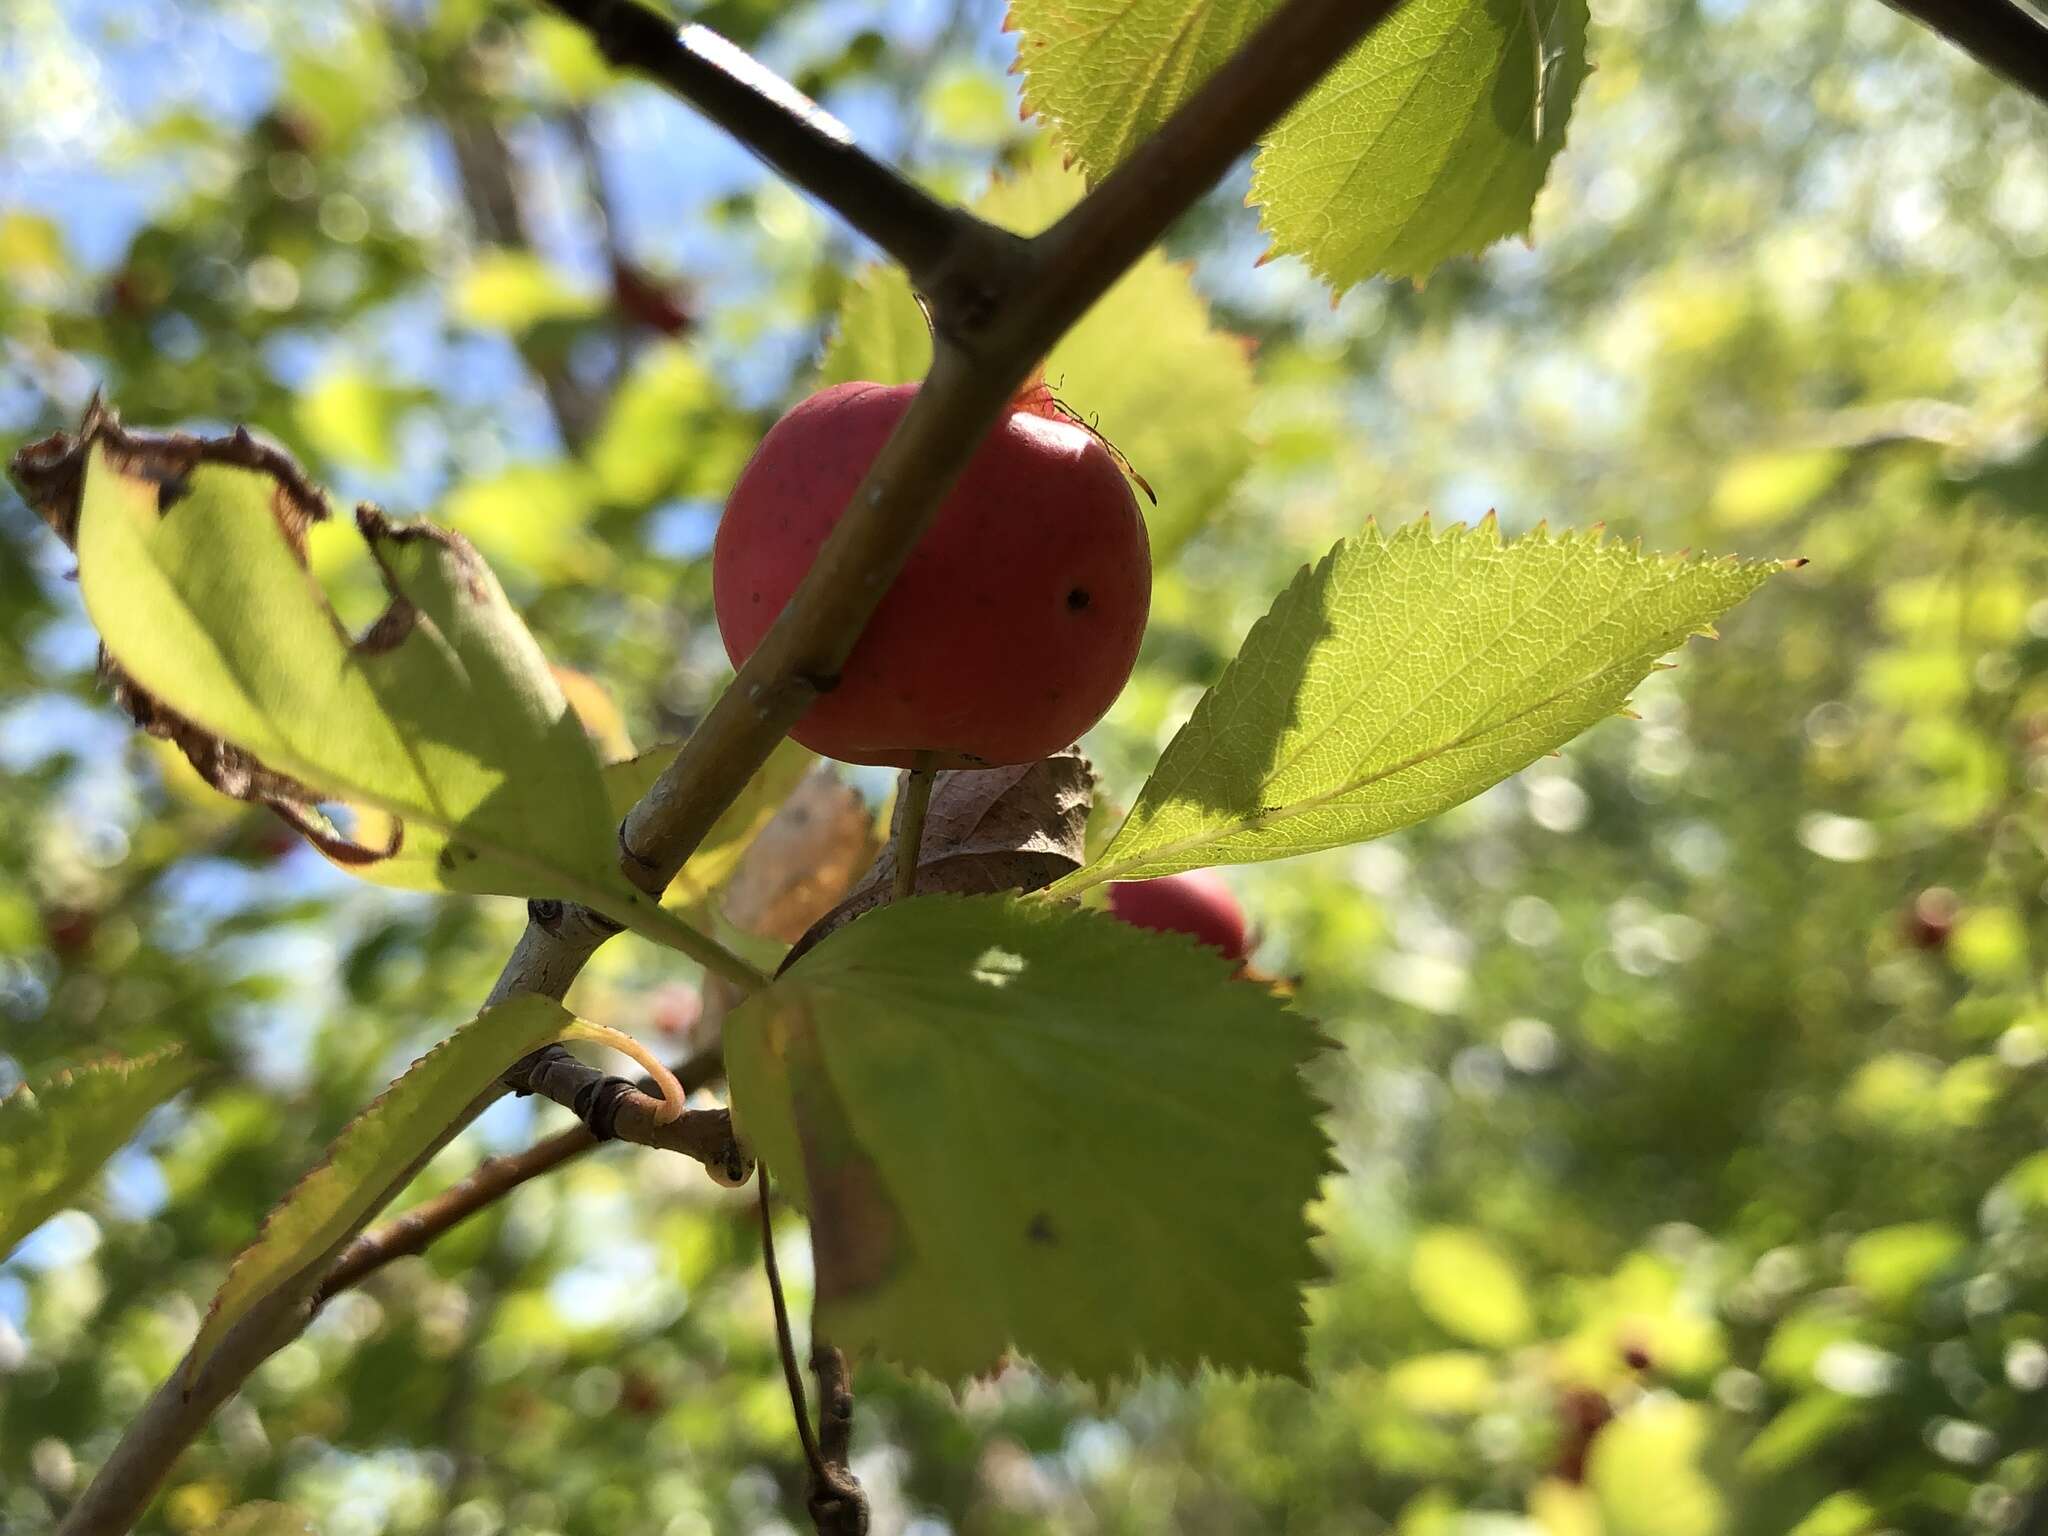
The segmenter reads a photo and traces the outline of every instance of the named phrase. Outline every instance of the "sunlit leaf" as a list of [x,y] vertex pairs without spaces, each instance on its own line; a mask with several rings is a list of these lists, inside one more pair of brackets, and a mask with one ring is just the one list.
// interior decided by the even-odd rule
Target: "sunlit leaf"
[[723,496],[753,447],[740,419],[730,412],[717,381],[690,349],[672,341],[646,347],[620,384],[586,457],[606,499],[622,505],[643,505],[666,495]]
[[24,1237],[67,1204],[117,1150],[131,1138],[149,1111],[189,1084],[200,1066],[176,1046],[135,1057],[107,1059],[71,1069],[33,1087],[22,1086],[0,1101],[0,1258],[4,1258]]
[[727,1059],[740,1129],[812,1217],[820,1333],[949,1380],[988,1370],[1013,1346],[1047,1369],[1103,1384],[1148,1367],[1300,1373],[1302,1286],[1316,1274],[1304,1209],[1329,1164],[1300,1068],[1319,1046],[1315,1029],[1260,986],[1230,980],[1230,965],[1182,938],[1140,933],[1097,913],[1004,897],[933,897],[888,904],[834,933],[726,1024]]
[[1505,1348],[1527,1340],[1534,1328],[1534,1318],[1517,1268],[1505,1254],[1481,1233],[1465,1229],[1438,1227],[1421,1234],[1410,1258],[1410,1284],[1424,1312],[1447,1331],[1472,1342]]
[[69,255],[61,228],[47,216],[15,209],[0,213],[0,277],[23,288],[45,289],[63,278],[69,268]]
[[574,1021],[555,1001],[527,993],[487,1010],[416,1062],[342,1131],[321,1160],[272,1210],[255,1242],[236,1258],[212,1304],[189,1356],[188,1379],[197,1379],[222,1338],[265,1296],[284,1288],[328,1260],[399,1191],[438,1144],[449,1125],[516,1059],[560,1036]]
[[300,428],[314,448],[331,460],[388,472],[395,464],[394,432],[401,413],[418,397],[418,392],[391,388],[360,368],[348,364],[321,373],[297,399],[296,411]]
[[519,334],[544,321],[584,319],[598,312],[601,304],[597,296],[576,287],[563,275],[531,252],[494,248],[481,253],[455,283],[450,305],[456,318],[466,324]]
[[1606,1536],[1718,1536],[1730,1529],[1729,1510],[1705,1462],[1711,1430],[1709,1418],[1698,1404],[1654,1396],[1605,1427],[1593,1440],[1587,1463],[1587,1481],[1596,1496]]
[[1425,519],[1388,539],[1372,528],[1302,572],[1247,637],[1239,654],[1169,746],[1124,824],[1097,862],[1052,888],[1065,895],[1111,879],[1146,878],[1207,865],[1275,859],[1379,836],[1457,805],[1619,710],[1661,657],[1710,624],[1781,567],[1779,563],[1658,557],[1590,536],[1534,534],[1504,543],[1490,518],[1476,527],[1433,531]]
[[143,697],[130,708],[217,770],[216,786],[281,807],[317,837],[320,799],[355,805],[363,825],[321,840],[364,877],[412,887],[583,900],[646,932],[689,948],[694,938],[618,873],[615,822],[593,751],[542,655],[485,564],[464,541],[426,524],[396,525],[368,513],[358,521],[391,589],[391,605],[360,643],[349,644],[299,560],[292,530],[306,494],[247,464],[206,460],[175,476],[127,437],[97,438],[90,449],[76,537],[84,602],[110,654]]
[[1563,146],[1570,109],[1586,71],[1586,0],[1409,0],[1330,73],[1268,136],[1255,163],[1251,195],[1277,253],[1302,255],[1316,275],[1338,290],[1378,274],[1421,278],[1442,261],[1525,231],[1551,161]]
[[1397,1403],[1413,1412],[1427,1414],[1474,1414],[1488,1407],[1497,1396],[1496,1371],[1489,1357],[1475,1351],[1443,1351],[1404,1359],[1387,1372],[1386,1391]]
[[1964,1254],[1966,1243],[1961,1234],[1944,1222],[1926,1221],[1899,1224],[1864,1233],[1850,1243],[1843,1257],[1844,1272],[1851,1283],[1872,1299],[1889,1306],[1906,1306],[1938,1275]]
[[[1317,275],[1340,289],[1377,273],[1421,276],[1440,261],[1526,229],[1534,196],[1563,141],[1573,100],[1586,73],[1584,0],[1407,0],[1266,136],[1254,166],[1252,195],[1278,253],[1303,255]],[[1012,0],[1010,23],[1020,32],[1026,106],[1043,118],[1092,181],[1098,180],[1160,126],[1278,7],[1271,0]]]
[[399,92],[397,69],[384,28],[369,23],[365,22],[330,27],[317,46],[293,47],[284,61],[281,103],[310,124],[317,138],[316,147],[332,152],[344,148],[390,111]]

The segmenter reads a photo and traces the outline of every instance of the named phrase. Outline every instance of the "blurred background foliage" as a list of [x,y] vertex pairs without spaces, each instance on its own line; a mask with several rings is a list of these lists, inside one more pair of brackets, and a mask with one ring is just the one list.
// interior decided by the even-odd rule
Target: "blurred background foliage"
[[[1220,347],[1187,294],[1161,298],[1163,367],[1138,304],[1062,385],[1084,415],[1112,395],[1171,532],[1141,672],[1089,746],[1122,799],[1291,570],[1370,516],[1596,524],[1655,545],[1807,557],[1613,723],[1436,823],[1379,844],[1233,874],[1265,937],[1259,957],[1346,1046],[1322,1071],[1345,1167],[1320,1204],[1330,1281],[1311,1295],[1313,1384],[1154,1381],[1100,1402],[1015,1368],[962,1394],[864,1371],[856,1459],[884,1531],[1630,1536],[2048,1530],[2048,1002],[2042,992],[2048,816],[2048,116],[1871,0],[1596,0],[1593,74],[1527,245],[1331,301],[1292,260],[1262,266],[1242,168],[1173,237]],[[707,550],[722,494],[768,419],[816,378],[822,347],[870,252],[667,98],[609,77],[573,29],[501,0],[16,0],[0,30],[0,430],[8,446],[73,422],[97,386],[140,425],[248,423],[283,441],[341,494],[447,518],[483,546],[555,659],[603,682],[640,745],[684,733],[728,674],[709,614]],[[68,1210],[0,1265],[0,1529],[44,1529],[182,1351],[227,1260],[321,1144],[405,1062],[475,1008],[519,923],[516,903],[431,900],[352,886],[269,821],[208,797],[110,709],[62,553],[8,491],[0,520],[0,1089],[105,1051],[184,1041],[210,1065]],[[787,1531],[805,1518],[750,1208],[681,1160],[619,1147],[569,1166],[332,1305],[236,1397],[175,1473],[147,1528],[202,1533],[254,1501],[286,1501],[333,1535]],[[872,148],[960,197],[1039,159],[993,0],[719,0],[697,12],[823,100]],[[675,957],[619,941],[581,983],[580,1012],[682,1046],[694,980]],[[430,1188],[564,1120],[525,1101],[501,1104],[428,1173]],[[375,597],[345,529],[315,542],[320,573],[358,621]],[[790,1226],[784,1268],[808,1284],[800,1226]]]

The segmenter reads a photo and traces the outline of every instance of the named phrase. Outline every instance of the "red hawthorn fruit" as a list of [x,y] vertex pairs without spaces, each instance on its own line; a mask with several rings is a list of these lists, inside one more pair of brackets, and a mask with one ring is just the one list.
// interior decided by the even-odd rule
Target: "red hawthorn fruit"
[[[907,767],[925,750],[943,767],[974,768],[1031,762],[1065,749],[1101,718],[1129,678],[1148,614],[1151,578],[1148,538],[1134,496],[1111,449],[1040,390],[1019,397],[989,433],[873,616],[839,676],[791,732],[799,742],[824,755],[852,763]],[[770,429],[737,481],[715,539],[713,566],[714,607],[728,656],[737,667],[750,656],[799,584],[890,432],[907,409],[917,387],[854,382],[827,388],[797,405]]]
[[44,910],[43,919],[46,941],[55,954],[69,958],[79,956],[89,948],[96,933],[98,918],[96,913],[87,909],[68,907],[55,907]]
[[1117,918],[1133,926],[1154,931],[1184,933],[1234,961],[1242,960],[1250,947],[1245,914],[1228,884],[1214,870],[1196,870],[1144,881],[1112,883],[1107,891],[1110,910]]
[[638,1417],[652,1417],[666,1408],[666,1395],[656,1381],[644,1372],[633,1370],[626,1373],[621,1385],[620,1406],[627,1412]]
[[1612,1406],[1603,1394],[1586,1388],[1570,1388],[1559,1399],[1557,1415],[1560,1431],[1560,1440],[1555,1475],[1567,1483],[1579,1484],[1584,1481],[1587,1460],[1594,1438],[1614,1417]]
[[252,852],[257,859],[266,862],[278,862],[290,856],[300,844],[301,838],[296,831],[281,822],[273,822],[259,826],[252,840]]
[[1943,886],[1931,886],[1920,892],[1903,919],[1903,936],[1908,944],[1923,951],[1937,952],[1945,949],[1960,912],[1960,902],[1955,892]]
[[650,1012],[652,1025],[663,1035],[674,1037],[686,1036],[695,1028],[702,1016],[702,998],[696,988],[682,983],[664,985],[652,994]]
[[615,301],[623,314],[634,321],[666,336],[677,336],[694,328],[696,317],[680,287],[659,281],[630,263],[615,258],[611,267]]

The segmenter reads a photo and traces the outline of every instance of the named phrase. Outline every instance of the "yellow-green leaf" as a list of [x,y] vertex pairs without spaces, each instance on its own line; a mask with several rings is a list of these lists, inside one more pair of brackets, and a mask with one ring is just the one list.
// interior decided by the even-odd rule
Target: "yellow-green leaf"
[[1519,1273],[1513,1262],[1482,1234],[1468,1229],[1437,1227],[1420,1235],[1410,1258],[1409,1281],[1422,1310],[1448,1332],[1476,1343],[1501,1348],[1524,1342],[1534,1331],[1534,1319]]
[[[1442,260],[1527,229],[1534,197],[1564,137],[1572,102],[1586,73],[1584,0],[1406,0],[1265,137],[1254,165],[1252,195],[1278,253],[1302,255],[1318,275],[1340,289],[1376,273],[1420,276]],[[1020,34],[1025,106],[1042,118],[1092,182],[1098,180],[1155,130],[1277,10],[1277,0],[1011,0],[1010,23]]]
[[98,1061],[64,1071],[33,1088],[22,1086],[0,1101],[0,1259],[4,1257],[27,1235],[64,1206],[133,1134],[149,1111],[189,1084],[200,1066],[175,1045],[135,1057]]
[[300,1283],[326,1263],[398,1193],[437,1146],[448,1126],[518,1058],[558,1037],[575,1022],[555,1001],[528,993],[491,1008],[421,1058],[342,1131],[321,1160],[269,1214],[256,1241],[235,1260],[215,1297],[188,1358],[188,1379],[196,1379],[222,1338],[264,1297]]
[[1491,520],[1436,533],[1425,519],[1389,539],[1370,528],[1303,572],[1250,632],[1239,654],[1170,744],[1123,826],[1095,863],[1053,886],[1053,895],[1069,895],[1107,880],[1146,878],[1215,864],[1275,859],[1381,836],[1463,802],[1619,710],[1659,658],[1712,623],[1781,567],[1779,563],[1658,557],[1591,536],[1534,534],[1505,543]]
[[455,317],[467,325],[519,334],[545,321],[584,319],[596,314],[601,306],[597,295],[579,289],[541,258],[529,252],[502,248],[484,251],[456,281],[451,306]]

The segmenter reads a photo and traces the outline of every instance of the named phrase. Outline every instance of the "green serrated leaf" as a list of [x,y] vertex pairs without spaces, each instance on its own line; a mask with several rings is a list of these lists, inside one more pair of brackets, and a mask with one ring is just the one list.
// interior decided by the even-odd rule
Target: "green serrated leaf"
[[1301,1371],[1301,1287],[1317,1274],[1305,1212],[1330,1156],[1299,1069],[1323,1043],[1314,1028],[1261,986],[1232,980],[1229,964],[1183,938],[1136,931],[1101,914],[1007,896],[919,898],[882,907],[831,935],[727,1022],[726,1049],[735,1113],[755,1148],[812,1216],[820,1333],[951,1381],[991,1368],[1013,1347],[1049,1370],[1103,1385],[1153,1367]]
[[[1155,556],[1169,552],[1217,512],[1251,460],[1255,390],[1249,341],[1215,328],[1186,267],[1151,251],[1055,345],[1045,362],[1045,376],[1061,399],[1121,452],[1157,498],[1144,507]],[[825,384],[861,379],[887,384],[921,379],[932,359],[928,328],[899,269],[887,266],[865,273],[850,293],[821,369]],[[1032,235],[1049,226],[1084,194],[1082,177],[1049,161],[1041,161],[1019,177],[999,182],[975,205],[982,217]]]
[[618,81],[619,76],[609,65],[587,29],[554,15],[542,14],[525,18],[521,30],[553,96],[570,103],[585,103],[595,100]]
[[108,1059],[68,1070],[33,1088],[21,1087],[0,1102],[0,1258],[4,1258],[25,1236],[66,1205],[76,1193],[135,1132],[148,1112],[187,1085],[199,1071],[199,1065],[175,1045],[137,1057]]
[[137,683],[178,715],[322,797],[348,802],[361,812],[345,867],[369,879],[410,888],[579,899],[663,941],[697,954],[700,938],[627,883],[617,868],[615,820],[594,753],[547,663],[486,565],[465,541],[427,525],[364,520],[362,529],[391,589],[394,602],[363,642],[351,647],[272,513],[279,485],[265,472],[202,462],[170,488],[112,458],[104,441],[91,449],[76,543],[84,603],[114,661]]
[[1653,1396],[1614,1419],[1594,1437],[1587,1458],[1585,1480],[1596,1501],[1604,1532],[1611,1536],[1721,1536],[1735,1528],[1723,1492],[1707,1466],[1715,1426],[1703,1406],[1667,1396]]
[[1884,1305],[1901,1308],[1912,1302],[1932,1279],[1955,1263],[1968,1247],[1962,1235],[1944,1221],[1918,1221],[1867,1231],[1848,1245],[1842,1262],[1847,1279],[1863,1294]]
[[1631,691],[1666,654],[1758,588],[1782,563],[1660,557],[1584,535],[1534,534],[1505,543],[1490,519],[1435,533],[1425,519],[1388,539],[1372,528],[1303,571],[1247,636],[1244,647],[1169,746],[1122,827],[1095,863],[1055,884],[1049,894],[1066,896],[1108,880],[1146,878],[1209,865],[1276,859],[1381,836],[1459,804],[1624,707]]
[[323,1158],[269,1214],[256,1241],[236,1258],[215,1298],[188,1357],[188,1379],[196,1379],[222,1338],[259,1300],[300,1280],[340,1251],[409,1180],[457,1116],[517,1058],[559,1037],[575,1020],[555,1001],[527,993],[489,1009],[417,1061],[339,1134]]
[[1422,277],[1440,262],[1528,230],[1534,199],[1565,137],[1569,110],[1586,73],[1586,0],[1409,0],[1330,73],[1268,137],[1255,164],[1251,194],[1277,252],[1302,255],[1319,278],[1340,290],[1374,275]]
[[1045,121],[1091,182],[1101,178],[1159,127],[1222,64],[1227,61],[1278,6],[1279,0],[1010,0],[1009,27],[1020,35],[1019,53],[1025,110]]
[[[1571,105],[1586,72],[1586,0],[1408,0],[1337,66],[1266,138],[1255,162],[1252,195],[1278,253],[1303,255],[1319,277],[1341,289],[1376,273],[1419,276],[1441,261],[1526,229],[1535,195],[1564,139]],[[1012,0],[1010,23],[1020,34],[1025,104],[1044,120],[1093,182],[1157,129],[1278,7],[1268,0]]]

